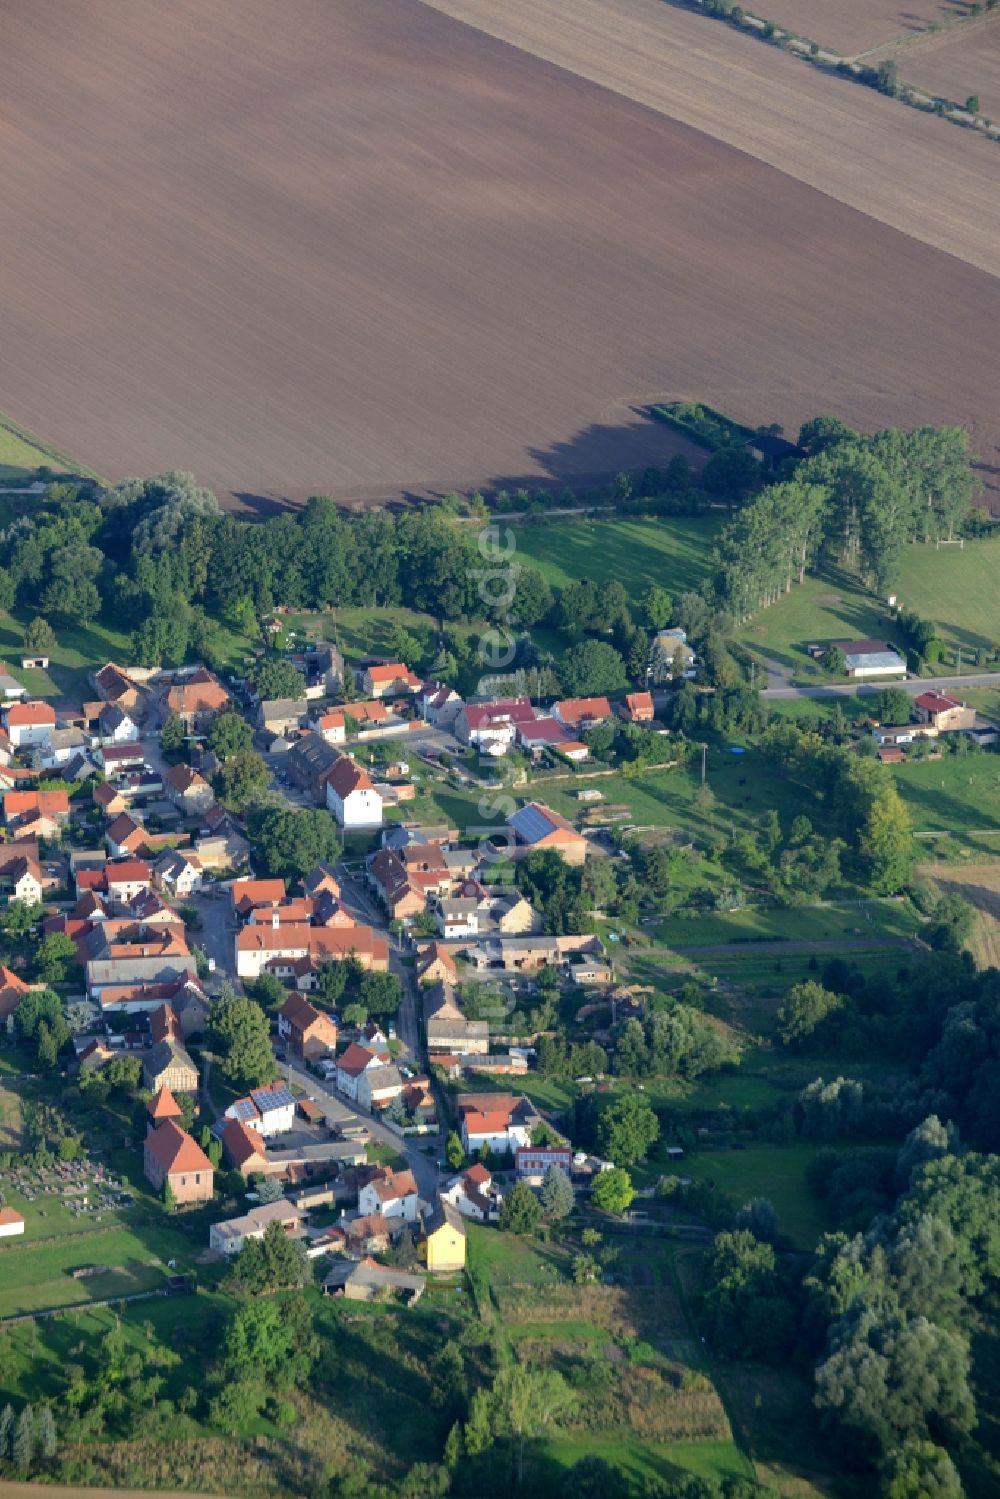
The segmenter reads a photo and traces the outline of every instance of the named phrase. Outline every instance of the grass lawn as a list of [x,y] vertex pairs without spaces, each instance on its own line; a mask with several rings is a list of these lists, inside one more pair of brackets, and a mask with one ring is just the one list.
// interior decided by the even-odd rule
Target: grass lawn
[[792,909],[772,909],[746,908],[737,912],[699,915],[691,918],[673,917],[661,923],[653,932],[657,941],[678,948],[695,945],[740,942],[749,939],[774,939],[775,949],[780,952],[780,941],[804,942],[827,941],[847,937],[911,936],[919,923],[908,903],[887,900],[840,906],[826,905]]
[[[915,831],[941,831],[960,834],[976,830],[1000,830],[1000,817],[997,812],[1000,789],[1000,756],[986,753],[960,756],[946,756],[939,760],[910,761],[893,767],[897,787],[911,814]],[[984,846],[1000,853],[1000,838],[992,837]]]
[[0,417],[0,479],[29,481],[35,477],[35,471],[42,466],[48,467],[54,472],[79,471],[79,466],[14,424]]
[[698,587],[711,571],[711,549],[723,522],[718,516],[649,520],[581,520],[523,524],[512,527],[518,552],[535,564],[550,583],[559,587],[583,578],[599,582],[620,581],[634,598],[653,583],[661,585],[675,596]]
[[[28,1239],[0,1250],[0,1317],[126,1296],[162,1285],[166,1272],[162,1263],[152,1264],[154,1257],[128,1228],[116,1227],[86,1235],[66,1236],[51,1244],[32,1244]],[[72,1269],[89,1265],[105,1266],[105,1272],[77,1280],[71,1276]]]
[[753,1469],[748,1459],[732,1441],[712,1441],[669,1443],[647,1442],[634,1438],[580,1432],[563,1434],[546,1442],[542,1450],[547,1456],[568,1468],[586,1456],[600,1457],[633,1480],[665,1480],[678,1477],[680,1471],[718,1480],[736,1477],[753,1478]]
[[794,1143],[783,1145],[760,1145],[741,1150],[710,1150],[693,1152],[685,1156],[681,1169],[683,1175],[710,1180],[741,1203],[755,1197],[765,1197],[772,1202],[778,1214],[782,1231],[799,1248],[812,1249],[820,1236],[834,1227],[825,1203],[807,1189],[804,1170],[820,1146]]

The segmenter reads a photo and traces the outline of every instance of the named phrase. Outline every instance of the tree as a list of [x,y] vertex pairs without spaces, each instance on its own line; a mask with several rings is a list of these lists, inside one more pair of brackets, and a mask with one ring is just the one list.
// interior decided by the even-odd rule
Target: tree
[[225,985],[213,1008],[210,1019],[211,1036],[223,1053],[222,1071],[227,1078],[240,1088],[259,1086],[274,1079],[276,1071],[270,1039],[269,1022],[263,1010],[254,1000],[237,995],[231,987]]
[[0,1462],[5,1462],[9,1460],[11,1455],[11,1447],[15,1417],[12,1405],[8,1401],[0,1411]]
[[393,973],[371,971],[364,974],[358,986],[357,997],[370,1016],[387,1017],[395,1015],[398,1011],[402,996],[400,979]]
[[656,584],[652,584],[644,590],[638,601],[638,609],[641,622],[648,630],[655,631],[665,628],[670,622],[673,608],[673,599],[667,590]]
[[766,1198],[753,1198],[743,1205],[734,1217],[733,1226],[735,1231],[746,1231],[752,1234],[758,1241],[774,1245],[780,1236],[780,1226],[777,1213],[772,1203]]
[[515,1445],[517,1461],[517,1485],[523,1484],[524,1446],[526,1440],[537,1437],[575,1408],[576,1399],[560,1373],[550,1369],[531,1370],[519,1363],[510,1361],[497,1374],[488,1399],[493,1435],[510,1437]]
[[308,1276],[308,1263],[302,1242],[288,1235],[280,1223],[272,1223],[267,1226],[262,1240],[248,1240],[233,1261],[226,1283],[228,1288],[239,1296],[258,1296],[271,1291],[300,1286]]
[[980,112],[980,95],[974,94],[967,97],[965,104],[965,110],[969,113],[975,115]]
[[587,639],[570,648],[564,655],[560,672],[561,679],[566,692],[572,695],[592,695],[619,691],[626,686],[627,676],[624,660],[617,650],[605,641]]
[[499,1222],[501,1230],[521,1235],[534,1232],[541,1218],[541,1207],[537,1198],[531,1188],[525,1182],[517,1182],[502,1202]]
[[745,448],[732,445],[721,448],[712,454],[701,473],[701,483],[708,493],[725,498],[735,498],[757,482],[759,475],[758,463]]
[[957,1471],[947,1451],[929,1441],[913,1440],[889,1452],[882,1466],[882,1499],[963,1499],[964,1491]]
[[37,1427],[38,1453],[42,1459],[49,1460],[55,1456],[57,1445],[57,1433],[51,1405],[45,1404],[39,1409]]
[[280,981],[273,975],[265,972],[259,975],[257,979],[245,984],[246,991],[265,1011],[274,1012],[281,1006],[285,999],[286,992]]
[[36,1436],[32,1406],[29,1403],[23,1407],[14,1424],[11,1445],[11,1460],[15,1468],[22,1472],[28,1472],[34,1457],[36,1444]]
[[170,1183],[169,1178],[165,1178],[163,1183],[162,1198],[166,1209],[168,1213],[172,1213],[176,1211],[177,1205],[176,1197]]
[[453,1130],[448,1133],[445,1148],[445,1159],[450,1169],[456,1172],[462,1169],[465,1159],[465,1152],[458,1133]]
[[909,694],[901,687],[885,687],[880,692],[878,702],[878,715],[881,723],[889,725],[908,723],[912,712],[913,701]]
[[65,980],[70,968],[76,961],[77,951],[75,942],[66,934],[57,932],[46,935],[39,944],[36,958],[36,962],[39,978],[48,985]]
[[930,1421],[935,1431],[962,1433],[972,1429],[974,1406],[968,1383],[969,1353],[961,1335],[943,1329],[921,1316],[908,1317],[890,1304],[869,1305],[859,1300],[831,1327],[826,1354],[815,1372],[815,1403],[829,1425],[848,1439],[865,1444],[872,1457],[885,1453],[912,1438],[928,1440]]
[[957,1130],[950,1120],[944,1125],[937,1115],[928,1116],[907,1135],[897,1158],[896,1179],[902,1189],[909,1186],[917,1169],[926,1163],[955,1152],[959,1143]]
[[544,1174],[539,1194],[539,1198],[543,1214],[548,1220],[556,1221],[567,1217],[573,1210],[575,1201],[572,1185],[564,1170],[556,1164],[549,1164]]
[[185,742],[186,734],[184,723],[176,713],[172,711],[167,714],[162,727],[160,737],[161,746],[165,752],[172,755],[180,752]]
[[600,1210],[612,1215],[620,1215],[628,1209],[635,1196],[635,1190],[628,1172],[622,1168],[616,1167],[598,1174],[594,1181],[591,1193],[591,1202]]
[[256,1190],[261,1203],[265,1204],[281,1200],[283,1194],[280,1182],[275,1177],[267,1176],[256,1183]]
[[270,769],[261,755],[253,749],[238,752],[222,763],[218,777],[220,796],[225,803],[237,810],[242,810],[268,787],[271,779]]
[[25,629],[23,642],[25,651],[29,654],[42,654],[50,652],[56,645],[55,633],[47,620],[40,616],[36,616],[29,623]]
[[[342,962],[323,962],[319,967],[317,975],[317,995],[326,1006],[335,1007],[344,994],[348,976],[347,965]],[[360,1022],[362,1026],[367,1018],[367,1010]],[[347,1019],[346,1009],[343,1018]]]
[[300,878],[321,863],[334,863],[339,856],[341,846],[334,822],[328,812],[318,809],[292,809],[285,807],[262,807],[249,812],[248,824],[257,862],[263,872],[273,877]]
[[260,700],[289,699],[299,699],[304,691],[304,678],[290,662],[278,659],[269,658],[263,660],[252,669],[250,677]]
[[253,729],[247,720],[241,715],[233,711],[226,711],[216,716],[209,727],[206,738],[208,746],[221,762],[253,749]]
[[650,1103],[642,1094],[628,1093],[619,1096],[603,1109],[598,1120],[597,1131],[598,1149],[618,1166],[631,1167],[642,1159],[659,1136],[659,1123]]
[[803,1046],[827,1015],[844,1005],[844,996],[832,992],[813,980],[808,980],[791,986],[776,1013],[778,1033],[783,1043],[789,1046]]
[[752,1233],[741,1230],[717,1234],[707,1257],[702,1304],[712,1329],[712,1339],[716,1346],[731,1357],[773,1360],[784,1355],[792,1329],[790,1304],[780,1296],[774,1247],[756,1239]]

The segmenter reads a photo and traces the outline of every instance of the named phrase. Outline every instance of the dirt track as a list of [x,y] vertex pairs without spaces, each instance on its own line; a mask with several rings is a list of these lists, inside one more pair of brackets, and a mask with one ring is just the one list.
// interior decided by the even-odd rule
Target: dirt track
[[[995,462],[1000,426],[993,393],[1000,387],[1000,281],[838,202],[803,183],[809,151],[832,158],[848,189],[913,226],[992,266],[1000,260],[1000,153],[902,109],[912,135],[908,151],[855,107],[896,108],[857,89],[828,84],[805,67],[697,17],[659,6],[666,23],[698,27],[669,33],[675,110],[723,135],[757,134],[747,150],[788,156],[785,175],[718,140],[451,20],[416,0],[284,0],[279,26],[271,0],[5,0],[5,111],[0,126],[0,408],[106,475],[189,467],[221,493],[364,496],[529,474],[564,477],[650,462],[672,450],[670,433],[637,425],[631,404],[654,396],[701,395],[753,422],[798,420],[826,409],[860,425],[970,420],[980,452]],[[833,91],[814,139],[797,118],[819,83]],[[505,0],[492,17],[565,12],[560,0]],[[636,0],[572,0],[581,17],[618,6],[649,10]]]

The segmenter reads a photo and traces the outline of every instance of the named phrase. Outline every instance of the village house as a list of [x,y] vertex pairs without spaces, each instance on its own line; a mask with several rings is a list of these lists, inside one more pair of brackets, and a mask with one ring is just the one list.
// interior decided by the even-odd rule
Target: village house
[[542,716],[526,723],[516,725],[516,740],[518,747],[534,760],[539,760],[544,750],[553,750],[573,760],[589,758],[589,750],[583,742],[573,737],[554,716]]
[[529,1145],[516,1149],[515,1154],[515,1168],[518,1180],[525,1180],[530,1185],[539,1185],[550,1166],[556,1166],[568,1176],[572,1173],[573,1159],[572,1149],[569,1145],[559,1146],[537,1146]]
[[359,675],[359,687],[371,698],[377,700],[415,693],[421,689],[421,679],[417,676],[404,664],[397,662],[379,665],[369,665]]
[[339,751],[318,734],[310,733],[302,736],[294,743],[284,760],[284,769],[291,783],[307,793],[316,803],[325,805],[327,801],[326,786],[330,776],[342,757]]
[[113,902],[124,905],[134,899],[136,895],[150,888],[152,883],[152,872],[150,866],[144,860],[131,858],[115,859],[108,862],[105,867],[103,883],[108,899]]
[[344,1219],[322,1231],[313,1238],[311,1248],[327,1252],[338,1252],[355,1259],[386,1252],[394,1238],[398,1237],[405,1229],[405,1221],[399,1218],[392,1220],[386,1218],[379,1212]]
[[256,879],[250,878],[233,880],[230,889],[231,906],[234,912],[241,921],[247,921],[254,910],[274,908],[282,903],[286,896],[286,885],[284,879]]
[[468,703],[463,706],[454,721],[454,734],[459,741],[491,753],[505,753],[514,743],[518,724],[530,724],[536,716],[528,697],[517,698],[476,704]]
[[189,734],[206,727],[214,717],[229,707],[231,699],[228,693],[215,676],[204,667],[199,667],[181,680],[177,680],[169,686],[163,702],[167,712],[176,714]]
[[373,1113],[383,1110],[404,1092],[404,1085],[402,1077],[396,1065],[390,1064],[364,1070],[357,1078],[356,1100],[359,1106]]
[[156,1000],[135,999],[132,1003],[120,999],[113,1005],[104,1005],[103,998],[105,990],[112,990],[121,995],[127,995],[130,991],[135,995],[148,994],[150,986],[167,986],[189,978],[196,982],[195,966],[192,958],[147,956],[141,957],[90,960],[86,966],[86,980],[88,996],[104,1008],[127,1013],[140,1009],[153,1009],[162,999],[162,995]]
[[381,827],[383,818],[383,801],[365,769],[345,755],[339,757],[325,781],[326,804],[341,828],[348,829]]
[[270,735],[281,736],[294,736],[308,716],[308,705],[306,699],[284,699],[262,700],[258,703],[255,714],[257,726]]
[[168,800],[186,815],[196,815],[204,812],[214,803],[214,795],[210,786],[201,774],[186,764],[181,763],[172,767],[164,778],[164,789]]
[[236,973],[242,979],[255,979],[266,969],[280,978],[293,975],[298,960],[309,959],[315,968],[325,962],[342,961],[352,956],[367,971],[388,971],[389,954],[387,938],[360,924],[349,927],[315,927],[304,924],[277,925],[249,924],[239,930],[235,939]]
[[536,1110],[526,1097],[495,1093],[481,1094],[459,1094],[457,1101],[461,1139],[467,1155],[475,1155],[484,1145],[499,1153],[514,1153],[518,1148],[530,1145],[532,1132],[541,1122]]
[[265,1140],[292,1130],[295,1124],[296,1102],[295,1097],[284,1082],[277,1082],[253,1090],[245,1097],[235,1100],[225,1111],[224,1118],[237,1121],[258,1134]]
[[344,705],[343,711],[346,717],[352,720],[361,733],[389,724],[390,714],[385,702],[373,699],[366,701],[353,701]]
[[383,1166],[359,1192],[358,1208],[361,1215],[379,1213],[387,1219],[400,1218],[408,1222],[415,1222],[419,1215],[419,1198],[417,1186],[412,1172],[408,1170],[398,1172]]
[[328,865],[321,863],[306,875],[302,881],[304,893],[311,898],[316,899],[325,894],[340,898],[342,892],[340,883],[333,869]]
[[211,1162],[192,1137],[188,1134],[173,1119],[167,1119],[146,1136],[143,1151],[145,1176],[155,1190],[162,1191],[167,1182],[178,1205],[211,1201],[214,1189],[214,1172]]
[[485,1020],[468,1020],[458,1004],[456,990],[451,982],[440,982],[426,989],[423,998],[424,1025],[427,1046],[432,1062],[434,1053],[485,1054],[489,1051],[489,1023]]
[[443,1197],[439,1197],[425,1220],[424,1235],[420,1245],[420,1254],[430,1273],[445,1274],[463,1270],[466,1262],[466,1231],[462,1216],[456,1207]]
[[174,1040],[165,1040],[156,1044],[143,1055],[142,1062],[144,1086],[154,1091],[166,1087],[172,1094],[183,1093],[197,1093],[199,1084],[198,1071],[191,1057],[180,1043]]
[[928,691],[914,698],[914,707],[919,723],[929,725],[940,733],[974,728],[976,718],[976,709],[968,706],[962,701],[934,691]]
[[620,715],[624,721],[639,724],[651,724],[654,720],[654,707],[652,693],[648,691],[627,694],[623,702],[619,707]]
[[309,1214],[286,1199],[255,1206],[245,1215],[211,1225],[209,1232],[210,1249],[228,1256],[237,1255],[248,1241],[263,1240],[266,1230],[273,1224],[279,1224],[289,1237],[302,1238],[305,1234]]
[[0,1026],[7,1030],[12,1028],[14,1014],[25,994],[40,986],[29,984],[7,967],[0,965]]
[[677,680],[692,680],[697,674],[697,655],[687,642],[686,632],[678,626],[657,631],[653,638],[650,655],[650,673],[653,681],[662,684]]
[[433,867],[422,867],[405,861],[401,852],[388,848],[382,848],[369,858],[366,867],[367,879],[385,909],[390,920],[408,920],[424,912],[431,896],[447,891],[453,883],[453,877],[439,850],[434,848],[428,863]]
[[14,838],[21,841],[58,838],[61,830],[70,820],[71,811],[68,794],[65,790],[37,791],[21,791],[11,790],[3,793],[3,818],[5,825],[13,831]]
[[328,744],[335,745],[343,744],[346,739],[346,727],[344,711],[338,709],[322,711],[314,715],[310,722],[310,728]]
[[388,1052],[380,1051],[376,1052],[354,1041],[336,1061],[335,1087],[345,1096],[356,1102],[358,1098],[359,1079],[364,1071],[379,1069],[385,1066],[391,1060]]
[[478,971],[533,972],[545,966],[567,968],[577,955],[589,958],[603,955],[603,945],[594,934],[572,934],[560,936],[541,934],[513,936],[497,933],[471,940],[460,949],[467,962]]
[[90,747],[90,743],[82,730],[76,727],[58,727],[51,732],[40,747],[36,747],[40,756],[41,768],[48,770],[66,767],[78,756],[84,756]]
[[420,983],[425,984],[444,982],[454,983],[457,979],[457,966],[449,951],[436,940],[418,948],[415,965],[416,976]]
[[558,701],[553,705],[552,714],[565,728],[576,736],[612,718],[612,710],[610,702],[606,696],[596,696]]
[[126,742],[124,743],[102,745],[96,752],[97,761],[108,778],[119,778],[123,772],[142,769],[146,760],[142,743]]
[[[144,1013],[151,1016],[162,1007],[168,1006],[179,1021],[181,1038],[185,1039],[203,1033],[207,1026],[209,1002],[200,982],[192,971],[157,981],[129,980],[123,977],[105,984],[96,995],[102,1014],[109,1017]],[[112,965],[116,973],[120,973],[123,965]],[[88,964],[88,977],[96,964]]]
[[24,841],[0,846],[0,893],[10,900],[16,900],[26,905],[40,904],[45,890],[53,879],[44,875],[39,861],[37,841]]
[[336,1047],[338,1033],[336,1024],[331,1016],[316,1008],[300,994],[294,993],[289,996],[281,1007],[278,1017],[278,1035],[287,1045],[290,1052],[308,1061],[332,1054]]
[[420,693],[419,704],[421,716],[429,723],[435,726],[446,727],[454,724],[463,706],[463,700],[455,690],[443,682],[425,682]]
[[260,1134],[250,1130],[239,1120],[227,1119],[221,1131],[220,1137],[226,1162],[230,1168],[236,1170],[247,1180],[254,1175],[267,1174],[268,1162],[267,1151]]
[[480,1162],[462,1172],[449,1183],[442,1196],[455,1207],[461,1215],[479,1222],[498,1221],[502,1197],[488,1168]]
[[125,858],[138,853],[147,846],[148,835],[142,822],[128,812],[122,812],[105,829],[105,843],[112,858]]
[[56,713],[49,703],[38,701],[13,702],[3,709],[4,724],[11,743],[16,750],[42,745],[56,728]]
[[538,802],[529,802],[508,816],[506,821],[518,844],[533,850],[553,849],[570,865],[581,866],[587,857],[587,841],[565,817]]
[[167,894],[175,898],[183,898],[202,889],[205,874],[200,861],[194,854],[184,850],[170,849],[161,855],[154,864],[152,870],[154,884]]
[[145,715],[146,695],[145,690],[122,668],[113,663],[108,663],[95,673],[91,673],[89,678],[102,702],[113,703],[127,711],[134,717],[137,713],[140,718]]
[[102,745],[111,745],[137,742],[140,737],[140,729],[136,720],[121,704],[105,703],[99,713],[97,723],[97,736]]
[[433,912],[439,933],[446,940],[478,935],[479,929],[479,901],[474,897],[462,897],[444,896],[437,899],[433,905]]

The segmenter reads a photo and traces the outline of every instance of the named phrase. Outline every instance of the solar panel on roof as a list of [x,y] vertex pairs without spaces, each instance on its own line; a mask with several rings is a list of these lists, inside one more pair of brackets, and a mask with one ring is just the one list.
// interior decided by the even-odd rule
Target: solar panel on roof
[[236,1101],[232,1107],[233,1111],[233,1116],[243,1122],[256,1118],[257,1111],[250,1099],[241,1099]]
[[295,1105],[295,1097],[286,1087],[270,1090],[252,1091],[250,1096],[261,1113],[272,1110]]
[[517,810],[511,817],[510,821],[517,835],[527,842],[535,842],[545,837],[553,831],[553,826],[547,817],[537,807],[529,805]]

